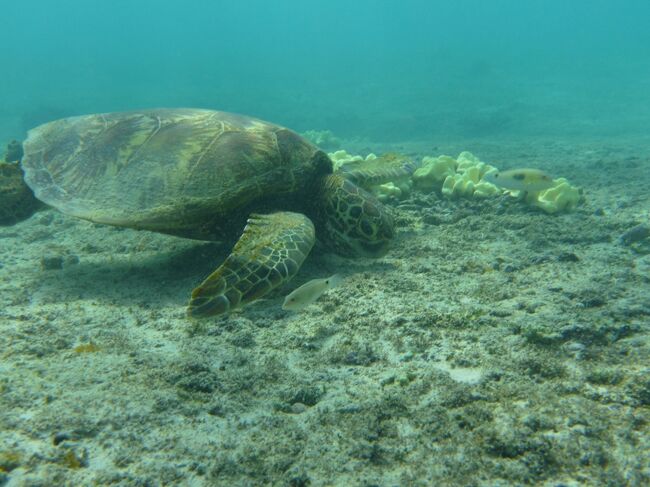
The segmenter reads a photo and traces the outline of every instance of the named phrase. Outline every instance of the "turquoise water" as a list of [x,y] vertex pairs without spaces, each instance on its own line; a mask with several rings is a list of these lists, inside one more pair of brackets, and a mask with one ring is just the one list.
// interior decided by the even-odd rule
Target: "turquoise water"
[[413,1],[228,1],[136,1],[40,0],[25,2],[3,2],[0,36],[0,136],[22,138],[26,130],[39,123],[67,115],[162,106],[195,106],[247,113],[300,130],[328,129],[343,137],[366,137],[373,140],[423,140],[447,135],[469,137],[517,134],[614,134],[646,131],[650,124],[650,31],[647,27],[650,4],[641,0],[611,1],[507,0]]
[[[311,133],[344,174],[375,194],[381,205],[338,176],[303,177],[302,150],[286,132],[220,132],[225,117],[212,117],[195,131],[153,117],[111,126],[103,116],[104,130],[75,133],[65,122],[32,132],[19,166],[21,144],[13,143],[0,163],[0,487],[46,486],[369,487],[650,486],[650,68],[650,0],[262,1],[15,0],[2,2],[0,33],[0,148],[38,124],[72,115],[163,107],[196,107],[244,113],[304,132],[330,130],[335,137]],[[268,252],[299,261],[314,242],[307,216],[312,218],[318,240],[293,279],[228,314],[190,319],[186,310],[224,311],[212,274],[231,284],[238,265],[251,274],[236,284],[255,296]],[[392,235],[389,251],[379,258],[336,255],[342,244],[326,233],[356,220],[360,233]],[[282,309],[287,296],[314,280],[337,275],[341,282],[304,309]],[[220,240],[209,242],[144,231],[140,227]],[[377,186],[377,164],[386,165],[391,182]],[[319,152],[312,160],[322,173],[326,161]],[[89,116],[80,129],[102,126]],[[299,211],[306,216],[274,214],[277,210]],[[287,273],[298,264],[278,262]],[[505,192],[490,182],[525,192]],[[372,239],[365,250],[382,250]],[[294,157],[285,172],[285,154]]]

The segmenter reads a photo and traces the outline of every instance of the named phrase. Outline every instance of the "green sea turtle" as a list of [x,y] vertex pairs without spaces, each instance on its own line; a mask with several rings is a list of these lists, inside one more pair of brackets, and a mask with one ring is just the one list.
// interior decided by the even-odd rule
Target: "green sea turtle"
[[[89,115],[56,120],[31,130],[24,144],[23,168],[25,181],[37,198],[67,214],[99,223],[153,231],[198,239],[236,242],[227,259],[192,292],[187,314],[198,317],[222,314],[258,298],[291,279],[297,272],[317,238],[341,255],[377,257],[385,253],[394,234],[393,221],[381,203],[362,188],[364,171],[356,171],[354,183],[345,172],[333,172],[331,161],[325,153],[291,130],[247,116],[201,109],[155,109],[143,111]],[[364,175],[376,182],[379,171],[371,170]]]

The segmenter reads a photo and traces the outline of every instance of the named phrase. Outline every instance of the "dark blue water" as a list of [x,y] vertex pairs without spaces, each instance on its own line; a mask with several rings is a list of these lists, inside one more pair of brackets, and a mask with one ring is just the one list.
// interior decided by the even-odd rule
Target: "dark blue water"
[[0,140],[23,136],[25,129],[51,119],[74,114],[165,106],[195,106],[240,112],[268,119],[299,130],[328,129],[343,137],[361,136],[376,140],[434,139],[443,136],[476,137],[564,134],[601,136],[648,132],[650,122],[650,2],[642,0],[462,0],[450,1],[332,0],[328,1],[286,0],[225,1],[193,0],[72,0],[4,1],[0,31]]

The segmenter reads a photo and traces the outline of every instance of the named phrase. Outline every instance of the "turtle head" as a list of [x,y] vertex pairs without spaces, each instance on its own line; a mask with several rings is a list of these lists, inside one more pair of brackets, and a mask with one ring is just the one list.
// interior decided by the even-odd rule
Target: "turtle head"
[[389,244],[395,233],[393,221],[384,206],[373,196],[344,177],[340,174],[329,174],[323,178],[322,190],[317,202],[319,217],[318,232],[318,237],[339,254],[351,256],[380,257],[387,252]]

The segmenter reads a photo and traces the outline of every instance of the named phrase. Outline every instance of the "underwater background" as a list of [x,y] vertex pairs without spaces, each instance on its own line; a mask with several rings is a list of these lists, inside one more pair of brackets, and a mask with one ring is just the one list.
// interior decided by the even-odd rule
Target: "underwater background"
[[0,136],[22,138],[27,128],[67,115],[157,107],[185,106],[211,108],[248,114],[279,123],[300,131],[329,129],[339,136],[389,140],[428,139],[447,135],[477,137],[499,134],[607,134],[644,131],[649,127],[650,81],[650,4],[642,0],[611,1],[603,0],[476,0],[442,1],[389,0],[269,1],[141,0],[89,1],[80,0],[2,2],[3,27],[0,31]]
[[[650,56],[649,0],[494,0],[404,1],[4,0],[0,2],[0,147],[25,138],[30,128],[65,116],[163,107],[192,107],[239,112],[292,128],[322,147],[346,178],[361,166],[374,176],[389,167],[390,181],[371,177],[368,186],[395,224],[389,253],[377,259],[340,256],[317,242],[291,282],[228,314],[190,321],[186,311],[192,290],[228,258],[233,242],[207,242],[93,223],[39,203],[25,183],[22,170],[48,163],[54,178],[33,178],[32,188],[43,190],[56,178],[70,184],[50,201],[72,195],[88,213],[107,191],[108,215],[164,195],[174,211],[195,194],[190,186],[145,186],[146,176],[156,177],[156,157],[143,162],[136,149],[134,178],[116,179],[99,164],[113,146],[98,144],[99,158],[81,158],[80,172],[69,161],[22,155],[18,141],[0,152],[0,487],[73,486],[501,487],[535,485],[558,487],[650,485]],[[306,306],[282,308],[286,296],[330,275],[337,284]],[[48,141],[48,131],[33,132],[33,138],[63,152],[76,146]],[[297,199],[298,210],[307,213],[313,202]],[[252,191],[250,180],[228,180]]]

